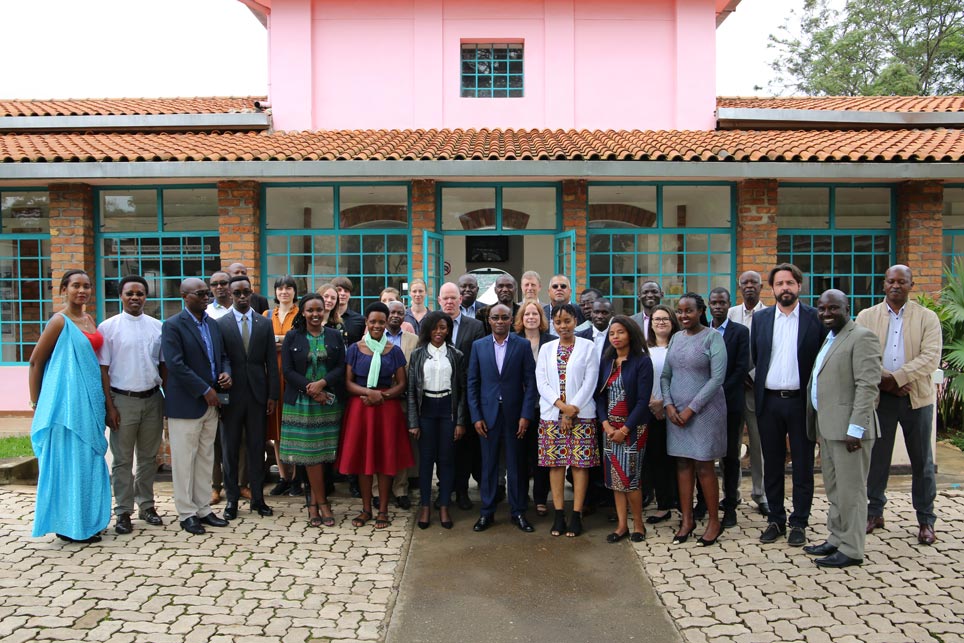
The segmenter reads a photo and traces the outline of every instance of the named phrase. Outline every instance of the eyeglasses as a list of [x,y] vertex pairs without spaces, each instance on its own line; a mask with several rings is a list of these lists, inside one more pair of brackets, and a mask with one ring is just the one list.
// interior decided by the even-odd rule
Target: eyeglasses
[[243,290],[234,290],[231,294],[236,297],[246,296],[250,296],[253,292],[253,291],[249,289]]
[[209,290],[199,290],[188,293],[196,297],[205,299],[211,297],[213,291]]
[[651,318],[651,323],[656,324],[669,324],[671,320],[668,318]]
[[568,285],[564,284],[553,284],[549,286],[552,289],[568,289],[569,287]]
[[210,282],[210,286],[215,287],[221,287],[229,285],[229,281],[221,280],[223,281],[214,281]]

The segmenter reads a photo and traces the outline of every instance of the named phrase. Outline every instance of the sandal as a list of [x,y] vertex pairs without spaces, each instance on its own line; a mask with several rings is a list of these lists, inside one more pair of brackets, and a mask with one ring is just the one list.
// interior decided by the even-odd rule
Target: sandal
[[574,511],[566,531],[566,537],[576,537],[582,534],[582,512]]
[[368,521],[372,519],[372,514],[370,510],[363,510],[351,521],[352,527],[363,527]]
[[333,527],[335,524],[335,519],[333,515],[330,502],[322,503],[318,506],[324,510],[325,508],[327,511],[327,516],[323,510],[321,513],[321,522],[324,526],[329,527]]
[[375,519],[374,528],[377,529],[383,529],[387,528],[391,525],[391,521],[388,516],[388,512],[378,512]]
[[[318,504],[308,504],[304,505],[308,508],[309,519],[308,522],[310,526],[318,528],[322,527],[323,523],[321,516],[319,514],[319,509]],[[313,508],[315,512],[314,516],[311,515],[311,509]]]
[[550,532],[551,536],[557,537],[561,535],[566,529],[565,510],[556,510],[554,514],[554,521]]
[[535,509],[538,516],[543,517],[548,514],[548,510],[546,504],[537,504]]

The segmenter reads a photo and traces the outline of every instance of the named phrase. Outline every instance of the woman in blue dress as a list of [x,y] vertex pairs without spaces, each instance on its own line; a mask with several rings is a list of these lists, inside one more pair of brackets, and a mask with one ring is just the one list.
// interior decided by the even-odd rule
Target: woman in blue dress
[[31,355],[29,367],[29,390],[31,405],[35,410],[31,431],[32,446],[39,463],[36,506],[32,536],[37,537],[52,532],[66,542],[94,543],[101,540],[99,533],[109,525],[111,506],[111,490],[106,460],[107,442],[105,434],[106,408],[106,378],[102,376],[96,354],[103,342],[94,319],[83,310],[91,294],[91,281],[83,270],[68,270],[61,280],[60,293],[66,297],[66,307],[50,319]]

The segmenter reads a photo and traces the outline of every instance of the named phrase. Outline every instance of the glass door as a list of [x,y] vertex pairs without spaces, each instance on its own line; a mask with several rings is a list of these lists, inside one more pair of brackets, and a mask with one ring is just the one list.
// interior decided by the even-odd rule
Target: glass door
[[[443,235],[425,229],[423,233],[423,245],[424,259],[423,270],[427,291],[436,295],[445,278],[444,265],[444,250]],[[432,308],[434,302],[428,302]]]

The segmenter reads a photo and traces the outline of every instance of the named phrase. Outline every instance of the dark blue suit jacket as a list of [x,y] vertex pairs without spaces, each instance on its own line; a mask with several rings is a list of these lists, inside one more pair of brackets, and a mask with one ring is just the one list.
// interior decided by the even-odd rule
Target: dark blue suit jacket
[[487,336],[474,342],[470,355],[467,388],[470,418],[473,423],[483,419],[490,428],[495,426],[500,406],[500,399],[504,419],[513,432],[518,419],[525,418],[532,423],[539,419],[535,412],[538,396],[535,379],[535,364],[530,343],[517,335],[510,333],[507,340],[506,352],[501,373],[497,369],[493,336]]
[[726,325],[723,336],[727,352],[727,369],[723,387],[726,399],[728,413],[743,412],[745,401],[745,381],[750,368],[750,333],[746,327],[730,319]]
[[[162,350],[168,373],[165,385],[165,415],[170,418],[195,419],[204,415],[208,407],[203,394],[210,388],[216,388],[216,381],[211,381],[211,366],[203,339],[192,314],[185,309],[166,320],[162,327]],[[224,349],[221,332],[215,320],[208,317],[207,322],[211,337],[215,363],[215,374],[231,373],[230,361]]]
[[[754,313],[751,337],[751,358],[756,367],[754,389],[757,416],[765,413],[765,383],[770,364],[775,313],[778,307],[774,305]],[[815,308],[800,303],[800,313],[797,340],[797,357],[800,383],[801,397],[805,394],[807,383],[810,377],[816,357],[828,331],[820,322]]]

